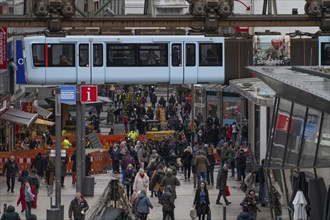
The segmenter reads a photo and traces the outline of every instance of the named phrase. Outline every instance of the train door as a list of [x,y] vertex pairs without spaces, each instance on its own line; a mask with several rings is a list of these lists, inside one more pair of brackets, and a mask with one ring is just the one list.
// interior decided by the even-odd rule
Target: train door
[[92,45],[91,52],[91,57],[92,69],[91,67],[92,73],[91,78],[92,84],[105,84],[105,71],[104,58],[105,44],[101,43],[94,42]]
[[192,84],[197,83],[197,77],[198,75],[196,63],[196,44],[192,42],[185,42],[184,47],[185,45],[185,49],[184,66],[184,83],[187,84]]
[[181,42],[179,43],[171,43],[170,52],[170,67],[169,72],[170,70],[170,76],[169,78],[170,84],[182,84],[183,82],[183,73],[184,69],[182,64],[183,50],[183,46]]
[[78,50],[77,54],[78,54],[77,60],[78,58],[77,76],[77,84],[81,84],[83,82],[87,83],[85,84],[90,84],[91,76],[90,57],[90,44],[86,42],[82,43],[79,43],[78,46]]

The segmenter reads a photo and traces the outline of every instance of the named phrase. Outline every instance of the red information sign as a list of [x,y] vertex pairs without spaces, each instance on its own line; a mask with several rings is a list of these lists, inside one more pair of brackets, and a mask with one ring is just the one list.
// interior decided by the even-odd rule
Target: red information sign
[[95,102],[97,101],[97,97],[98,91],[97,86],[91,85],[84,85],[80,86],[80,101],[83,102]]
[[228,112],[224,113],[224,118],[228,118],[228,113],[226,113]]
[[0,69],[7,69],[7,63],[8,65],[7,58],[7,28],[5,27],[0,27]]

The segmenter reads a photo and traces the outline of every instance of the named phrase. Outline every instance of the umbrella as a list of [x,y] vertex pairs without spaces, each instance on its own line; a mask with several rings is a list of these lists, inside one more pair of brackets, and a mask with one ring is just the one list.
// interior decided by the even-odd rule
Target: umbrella
[[330,186],[329,186],[327,195],[325,205],[324,207],[323,218],[322,220],[329,220],[330,218]]
[[306,208],[307,202],[304,195],[302,191],[299,190],[296,194],[296,195],[293,202],[294,208],[294,220],[307,220],[307,215]]

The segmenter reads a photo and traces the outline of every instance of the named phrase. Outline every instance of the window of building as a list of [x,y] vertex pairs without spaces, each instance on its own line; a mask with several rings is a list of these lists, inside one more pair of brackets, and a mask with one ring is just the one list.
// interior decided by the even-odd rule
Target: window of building
[[330,115],[328,114],[324,114],[321,133],[320,137],[320,143],[318,151],[316,166],[319,167],[330,167],[330,159],[329,161],[330,155],[329,147],[330,145]]

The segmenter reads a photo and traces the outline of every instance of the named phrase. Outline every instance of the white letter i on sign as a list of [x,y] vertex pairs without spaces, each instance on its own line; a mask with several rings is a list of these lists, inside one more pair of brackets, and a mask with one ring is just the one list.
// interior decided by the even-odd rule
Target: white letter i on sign
[[90,98],[90,87],[88,87],[87,90],[87,101],[91,101]]

